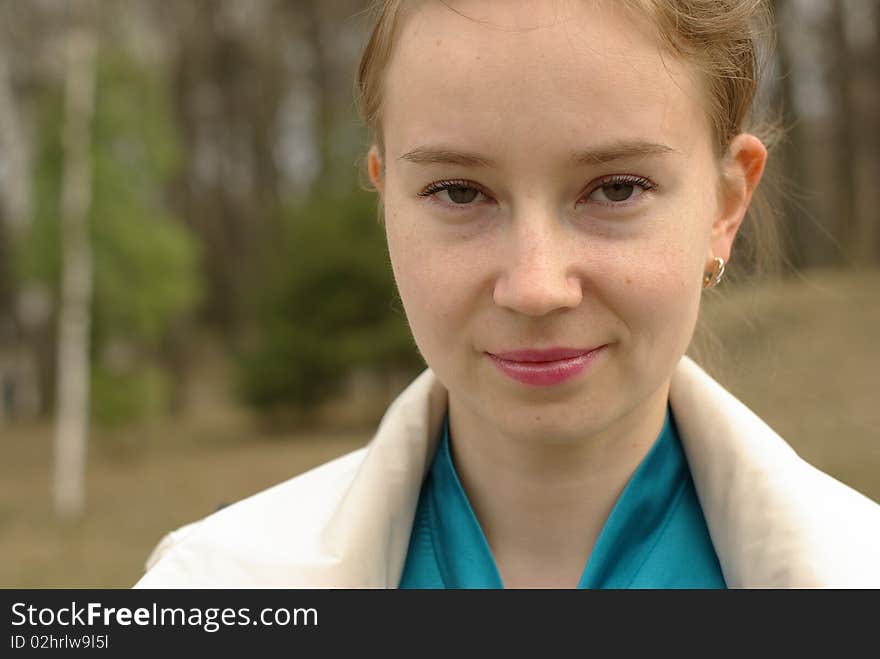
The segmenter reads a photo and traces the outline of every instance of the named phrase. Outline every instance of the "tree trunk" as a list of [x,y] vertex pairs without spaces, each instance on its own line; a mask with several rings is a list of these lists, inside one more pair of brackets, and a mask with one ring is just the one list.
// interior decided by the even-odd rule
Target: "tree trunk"
[[2,206],[2,218],[11,226],[17,229],[23,227],[30,219],[31,184],[27,148],[26,134],[22,126],[15,97],[9,63],[5,50],[6,46],[0,42],[0,151],[3,163],[2,190],[0,194],[0,206]]
[[88,223],[92,193],[91,126],[94,110],[96,87],[96,37],[86,24],[72,26],[68,35],[63,144],[63,164],[60,212],[62,261],[61,274],[61,295],[58,324],[57,418],[54,463],[54,498],[56,513],[63,518],[76,518],[83,514],[85,501],[85,477],[89,412],[89,338],[92,290],[92,260]]
[[876,181],[880,178],[880,0],[874,0],[873,6],[874,14],[874,39],[870,53],[870,71],[871,75],[869,84],[871,92],[867,106],[869,110],[867,115],[868,119],[866,123],[868,129],[870,162],[871,171],[868,178],[872,181],[873,196],[870,201],[865,219],[868,229],[862,243],[873,264],[880,264],[880,210],[880,193],[877,189]]
[[328,46],[324,42],[322,36],[322,19],[319,5],[321,0],[310,0],[302,5],[300,16],[305,26],[303,35],[313,54],[313,59],[309,77],[316,110],[316,139],[320,160],[320,167],[315,179],[320,185],[333,178],[334,156],[333,152],[332,135],[335,120],[332,99],[333,72],[329,61]]
[[29,162],[28,135],[22,123],[15,91],[8,43],[0,40],[0,161],[3,170],[0,176],[0,341],[17,355],[18,368],[6,373],[0,372],[0,423],[7,417],[12,418],[25,409],[32,400],[34,382],[25,382],[20,366],[29,356],[17,321],[16,306],[19,294],[13,264],[14,246],[17,235],[31,220],[31,178]]
[[807,138],[801,125],[795,104],[795,73],[792,64],[793,48],[789,38],[790,26],[794,21],[793,8],[788,0],[774,0],[774,12],[777,18],[778,42],[775,55],[779,70],[778,83],[775,89],[777,96],[776,103],[780,107],[783,126],[786,132],[785,138],[778,149],[781,162],[777,169],[781,184],[780,203],[783,210],[782,225],[786,243],[786,258],[793,268],[799,269],[819,261],[821,257],[815,253],[818,242],[814,221],[804,207],[806,192],[809,188],[809,175],[804,163],[802,155],[808,148]]
[[834,200],[834,212],[837,216],[835,236],[842,249],[845,260],[850,264],[854,261],[857,252],[858,202],[858,187],[857,165],[860,154],[854,133],[855,111],[850,84],[853,70],[851,53],[845,30],[844,0],[832,0],[830,7],[830,18],[829,41],[831,67],[829,85],[832,101],[832,142],[831,146]]

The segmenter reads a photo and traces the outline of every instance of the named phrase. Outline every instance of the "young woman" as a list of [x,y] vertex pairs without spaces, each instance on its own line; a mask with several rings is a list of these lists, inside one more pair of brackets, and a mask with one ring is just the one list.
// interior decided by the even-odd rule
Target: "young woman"
[[361,64],[357,93],[374,141],[367,158],[368,173],[381,199],[392,267],[413,335],[429,368],[394,402],[369,446],[252,497],[170,535],[155,551],[140,586],[495,587],[743,587],[880,586],[880,506],[803,462],[773,431],[684,355],[694,331],[703,291],[722,281],[734,241],[768,158],[765,146],[746,126],[757,83],[759,48],[768,28],[766,3],[755,0],[602,0],[492,1],[388,0],[378,3],[377,22]]

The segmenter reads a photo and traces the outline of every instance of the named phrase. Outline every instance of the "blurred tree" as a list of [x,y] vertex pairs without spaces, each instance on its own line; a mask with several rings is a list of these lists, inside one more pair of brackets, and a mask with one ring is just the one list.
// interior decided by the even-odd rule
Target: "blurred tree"
[[858,243],[860,247],[859,262],[880,264],[880,211],[880,186],[875,184],[880,178],[880,0],[872,0],[871,6],[873,21],[872,29],[866,30],[870,35],[870,42],[864,49],[864,55],[860,63],[859,70],[863,72],[864,79],[862,86],[862,116],[859,133],[866,153],[866,176],[862,179],[865,183],[866,202],[862,208],[862,221]]
[[90,14],[85,12],[71,27],[67,35],[68,67],[65,81],[60,204],[61,267],[58,333],[58,395],[54,459],[54,498],[56,513],[63,518],[76,518],[82,515],[85,503],[85,474],[89,416],[89,336],[92,296],[92,257],[88,221],[92,197],[91,133],[95,102],[95,51],[97,46]]
[[21,99],[20,50],[14,36],[7,27],[16,17],[17,10],[6,1],[0,4],[0,103],[0,423],[6,419],[32,415],[37,412],[38,402],[34,363],[29,352],[21,349],[24,338],[18,311],[20,296],[13,269],[14,245],[18,234],[29,222],[31,215],[31,182],[29,124],[26,110],[22,106]]
[[284,59],[283,39],[296,39],[296,32],[273,1],[249,3],[198,0],[160,8],[174,40],[171,63],[174,109],[184,143],[184,159],[175,186],[175,202],[186,222],[200,238],[206,257],[202,265],[207,286],[202,318],[222,332],[233,337],[239,323],[241,306],[254,265],[260,261],[257,246],[262,244],[266,223],[278,203],[277,172],[273,155],[277,111],[288,79]]
[[24,226],[30,218],[31,195],[27,135],[20,116],[19,107],[15,94],[6,43],[0,39],[0,155],[0,171],[0,186],[3,190],[0,194],[0,214],[6,223],[15,228]]
[[234,340],[242,324],[252,289],[260,283],[253,278],[265,256],[262,251],[279,207],[292,198],[302,202],[321,181],[351,180],[355,175],[353,164],[363,134],[354,115],[350,85],[360,38],[359,25],[348,19],[365,5],[364,0],[340,0],[330,3],[313,0],[267,0],[252,3],[224,0],[196,0],[186,3],[161,6],[159,20],[173,44],[171,62],[175,110],[184,142],[184,163],[175,185],[176,207],[201,240],[205,250],[204,271],[207,288],[202,319]]
[[780,195],[773,201],[781,205],[782,232],[786,240],[786,257],[793,267],[802,268],[810,261],[812,247],[815,242],[815,226],[804,206],[806,202],[804,195],[808,187],[808,175],[802,156],[806,142],[804,130],[797,113],[795,101],[795,73],[792,61],[795,50],[791,41],[792,13],[794,9],[790,0],[774,0],[773,7],[776,20],[777,35],[776,62],[778,75],[774,86],[775,102],[779,109],[785,134],[778,152],[779,163],[775,163],[775,158],[771,159],[771,166],[775,165],[774,171],[780,179]]
[[851,262],[855,262],[858,251],[858,202],[860,189],[857,169],[860,150],[856,132],[859,128],[856,107],[852,97],[853,74],[855,70],[850,42],[847,37],[845,7],[844,0],[830,0],[829,5],[829,19],[826,46],[830,64],[828,71],[828,82],[831,94],[831,149],[834,202],[836,225],[836,237],[844,252],[842,256]]
[[304,411],[338,393],[348,374],[361,367],[384,375],[423,366],[399,305],[395,312],[394,284],[385,246],[383,229],[375,219],[375,199],[360,191],[352,190],[346,197],[314,198],[306,205],[285,210],[274,256],[263,271],[264,291],[258,294],[254,315],[257,320],[250,347],[240,358],[242,391],[248,401],[266,411],[290,406]]
[[[97,100],[92,141],[94,184],[93,204],[89,218],[95,265],[92,347],[95,420],[102,422],[122,422],[155,413],[165,405],[171,383],[166,376],[157,380],[157,351],[173,322],[197,303],[201,292],[197,243],[184,225],[168,213],[164,191],[179,162],[179,150],[166,86],[157,72],[144,69],[123,51],[108,43],[98,59]],[[57,225],[60,172],[59,98],[51,89],[41,101],[36,185],[37,191],[35,220],[20,253],[20,273],[24,280],[40,280],[54,286],[59,274]],[[155,384],[164,379],[162,388]]]
[[229,2],[195,2],[171,11],[179,48],[174,58],[176,110],[186,141],[186,162],[177,187],[179,206],[204,243],[209,291],[204,320],[245,342],[240,363],[241,389],[247,400],[262,408],[318,402],[337,392],[349,373],[360,367],[394,365],[395,360],[413,362],[415,353],[403,318],[389,309],[394,285],[385,253],[383,232],[375,222],[375,201],[357,189],[356,157],[364,150],[364,133],[355,116],[351,95],[351,80],[362,39],[362,26],[350,19],[365,6],[362,0],[326,3],[315,0],[271,0],[246,6]]

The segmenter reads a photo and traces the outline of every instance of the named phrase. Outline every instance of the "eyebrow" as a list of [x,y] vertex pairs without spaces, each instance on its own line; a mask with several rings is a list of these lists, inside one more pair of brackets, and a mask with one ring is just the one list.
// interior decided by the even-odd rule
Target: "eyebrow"
[[[675,149],[662,144],[644,141],[633,141],[631,142],[616,142],[573,152],[570,156],[571,164],[577,166],[593,164],[605,164],[613,161],[630,158],[662,155],[679,152]],[[474,168],[489,168],[495,166],[495,161],[480,154],[426,146],[420,146],[402,155],[399,159],[419,164],[443,164]]]

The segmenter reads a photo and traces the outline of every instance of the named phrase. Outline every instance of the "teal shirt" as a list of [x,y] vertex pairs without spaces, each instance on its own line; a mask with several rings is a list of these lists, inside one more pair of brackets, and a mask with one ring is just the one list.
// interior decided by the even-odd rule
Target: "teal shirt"
[[[667,406],[667,415],[660,435],[629,481],[608,518],[586,563],[577,588],[722,588],[726,586],[696,493],[671,410]],[[504,588],[487,542],[457,476],[450,452],[448,417],[444,421],[441,440],[431,468],[421,489],[400,588]]]

